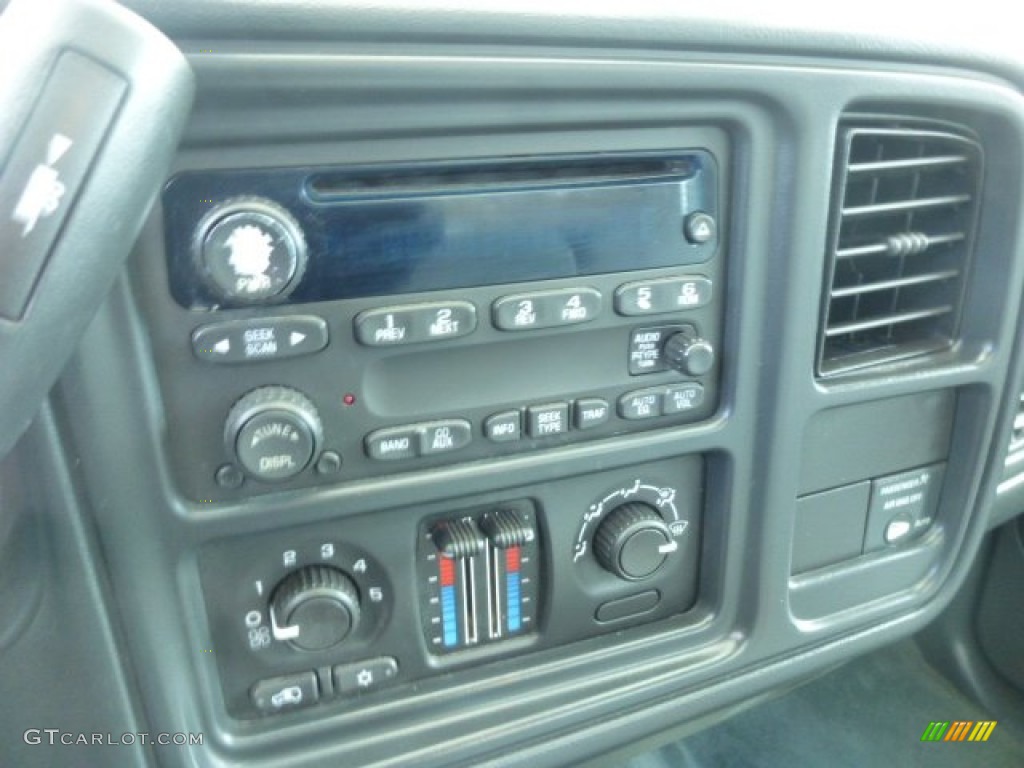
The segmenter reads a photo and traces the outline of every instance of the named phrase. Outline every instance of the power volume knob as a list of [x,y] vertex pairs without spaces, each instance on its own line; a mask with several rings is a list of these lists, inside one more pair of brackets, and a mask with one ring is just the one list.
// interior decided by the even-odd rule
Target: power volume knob
[[289,575],[275,588],[271,602],[275,631],[288,640],[293,647],[306,651],[322,651],[339,644],[354,632],[360,617],[360,607],[358,591],[352,580],[342,571],[326,566],[307,566]]
[[283,481],[298,475],[310,462],[315,455],[322,441],[322,425],[316,408],[310,400],[298,391],[281,386],[270,386],[254,390],[243,396],[230,410],[225,427],[225,439],[227,447],[250,477],[267,482]]
[[676,544],[668,527],[657,510],[647,504],[639,502],[630,502],[618,507],[609,513],[598,527],[594,537],[594,553],[599,562],[605,569],[626,580],[633,581],[641,580],[652,575],[664,565],[670,553],[676,549]]
[[241,197],[226,201],[209,212],[199,223],[193,241],[193,251],[198,272],[216,297],[230,304],[259,304],[283,300],[297,285],[305,272],[307,257],[307,245],[300,225],[285,208],[267,199],[255,197]]
[[708,373],[714,365],[715,353],[711,343],[699,337],[691,327],[670,336],[665,343],[663,349],[664,358],[672,368],[687,376],[701,376]]

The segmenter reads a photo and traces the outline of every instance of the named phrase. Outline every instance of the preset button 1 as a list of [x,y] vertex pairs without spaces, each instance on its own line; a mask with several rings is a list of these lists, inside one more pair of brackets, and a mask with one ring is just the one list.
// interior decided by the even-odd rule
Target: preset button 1
[[359,314],[355,320],[355,334],[358,341],[365,346],[393,346],[432,341],[439,341],[468,335],[476,329],[477,321],[476,308],[472,303],[461,301],[453,301],[389,307],[368,310]]

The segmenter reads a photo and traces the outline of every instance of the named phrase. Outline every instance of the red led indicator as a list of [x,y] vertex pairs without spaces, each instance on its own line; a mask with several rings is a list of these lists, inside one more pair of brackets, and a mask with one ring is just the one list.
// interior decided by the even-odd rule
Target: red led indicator
[[511,573],[518,572],[520,568],[520,547],[510,547],[506,552],[506,567],[508,572]]
[[442,556],[440,559],[440,572],[441,586],[454,586],[455,582],[455,564],[453,558]]
[[356,398],[354,394],[349,393],[344,395],[342,399],[343,403],[347,406],[352,406],[356,402]]

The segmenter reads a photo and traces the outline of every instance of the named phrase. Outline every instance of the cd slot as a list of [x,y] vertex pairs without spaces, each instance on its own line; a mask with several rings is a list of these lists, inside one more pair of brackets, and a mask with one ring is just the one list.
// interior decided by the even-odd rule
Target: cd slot
[[687,157],[658,157],[646,158],[626,157],[596,161],[563,159],[541,163],[493,163],[485,165],[388,169],[348,169],[341,171],[318,172],[308,177],[306,184],[307,195],[315,202],[335,202],[384,198],[391,199],[427,196],[526,190],[550,187],[566,187],[681,180],[691,177],[695,171],[695,163]]

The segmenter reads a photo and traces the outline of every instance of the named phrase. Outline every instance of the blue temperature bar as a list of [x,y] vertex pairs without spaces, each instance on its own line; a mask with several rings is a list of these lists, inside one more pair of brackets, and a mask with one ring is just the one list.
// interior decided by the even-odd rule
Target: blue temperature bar
[[508,631],[513,633],[521,629],[521,605],[520,582],[520,573],[516,571],[506,573],[506,586],[507,606],[506,610]]
[[442,586],[441,591],[443,642],[446,647],[453,647],[457,645],[458,641],[456,611],[456,590],[454,586]]

